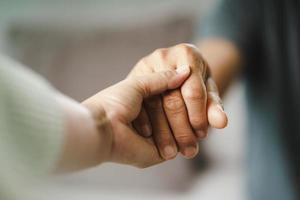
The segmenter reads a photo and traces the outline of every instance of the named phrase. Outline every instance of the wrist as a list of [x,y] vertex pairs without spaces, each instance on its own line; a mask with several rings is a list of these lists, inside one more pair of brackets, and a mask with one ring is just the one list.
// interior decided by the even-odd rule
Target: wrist
[[98,102],[96,103],[88,99],[88,100],[82,102],[82,106],[86,108],[92,121],[94,129],[97,134],[97,140],[99,140],[98,145],[98,153],[99,163],[107,162],[111,160],[111,154],[113,143],[113,134],[111,122],[107,116],[106,112],[103,106]]
[[61,154],[59,156],[57,166],[55,172],[70,172],[95,166],[109,159],[111,146],[112,136],[110,129],[109,123],[104,112],[98,109],[97,108],[98,114],[96,119],[89,108],[89,107],[79,103],[63,95],[57,95],[57,102],[61,106],[64,113],[64,140],[62,144]]

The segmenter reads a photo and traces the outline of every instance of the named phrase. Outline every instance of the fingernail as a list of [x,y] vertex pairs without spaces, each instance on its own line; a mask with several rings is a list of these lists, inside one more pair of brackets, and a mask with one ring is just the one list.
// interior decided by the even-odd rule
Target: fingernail
[[200,131],[196,131],[197,136],[200,138],[205,138],[207,134],[206,135],[206,131],[202,130],[198,130]]
[[175,149],[171,146],[166,146],[164,149],[164,155],[165,159],[170,159],[174,157],[175,155],[176,157],[176,153],[177,153]]
[[152,132],[149,126],[147,125],[143,125],[143,127],[142,127],[144,135],[147,137],[151,136]]
[[194,157],[197,153],[198,149],[197,151],[197,147],[193,146],[189,146],[185,148],[183,153],[186,158],[190,158]]
[[190,69],[191,68],[187,65],[184,65],[176,69],[176,72],[179,74],[184,74],[189,73]]

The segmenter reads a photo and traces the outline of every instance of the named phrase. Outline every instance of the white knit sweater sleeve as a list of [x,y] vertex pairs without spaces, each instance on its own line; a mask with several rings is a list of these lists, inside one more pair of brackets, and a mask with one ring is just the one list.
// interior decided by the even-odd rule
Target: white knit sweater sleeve
[[6,200],[15,199],[26,199],[25,194],[28,186],[51,171],[58,157],[63,138],[63,120],[62,111],[54,98],[56,92],[43,78],[19,64],[5,57],[0,55],[0,199]]

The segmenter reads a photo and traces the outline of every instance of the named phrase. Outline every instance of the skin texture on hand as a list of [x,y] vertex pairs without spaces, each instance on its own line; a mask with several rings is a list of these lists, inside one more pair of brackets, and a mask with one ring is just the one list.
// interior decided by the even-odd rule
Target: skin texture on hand
[[110,141],[104,141],[110,145],[110,153],[108,157],[108,161],[132,165],[142,168],[150,166],[165,161],[159,154],[156,146],[152,139],[143,137],[133,128],[131,124],[137,117],[141,110],[142,105],[144,98],[150,98],[163,92],[177,88],[186,80],[191,70],[187,67],[176,70],[165,70],[161,72],[140,76],[134,76],[126,79],[100,92],[82,103],[86,107],[90,110],[96,121],[104,115],[99,116],[98,110],[104,109],[106,116],[110,123],[111,129],[111,134]]
[[206,137],[207,131],[209,125],[216,128],[224,128],[227,124],[227,116],[223,110],[221,99],[218,92],[216,84],[210,75],[210,69],[207,63],[199,52],[198,48],[190,44],[180,44],[172,47],[159,49],[139,61],[132,71],[129,76],[149,74],[167,69],[175,69],[182,66],[189,66],[191,69],[191,75],[180,88],[166,92],[162,95],[155,96],[146,100],[142,109],[134,123],[134,127],[145,136],[152,135],[161,155],[165,159],[171,159],[175,157],[178,150],[187,158],[193,158],[198,152],[198,140]]
[[[195,47],[184,44],[170,48],[179,48],[183,50],[161,49],[141,60],[131,73],[132,78],[127,79],[99,93],[80,104],[62,95],[57,95],[57,102],[61,105],[65,115],[65,133],[60,156],[56,168],[55,172],[67,172],[95,166],[106,161],[111,161],[145,167],[164,161],[166,157],[162,154],[162,150],[175,157],[177,151],[177,143],[174,150],[168,146],[170,139],[174,141],[173,135],[169,134],[169,119],[165,117],[163,121],[152,119],[152,123],[162,123],[153,127],[143,128],[149,125],[149,118],[144,105],[141,109],[141,104],[145,105],[144,97],[151,101],[154,110],[152,114],[166,116],[162,106],[168,106],[171,112],[167,116],[174,114],[174,122],[178,123],[177,139],[184,141],[190,141],[190,126],[186,108],[181,94],[182,88],[175,89],[187,78],[190,71],[184,71],[178,76],[173,72],[152,73],[164,69],[177,68],[177,65],[165,64],[160,59],[176,59],[187,54],[174,54],[174,52],[187,51],[194,52]],[[225,126],[227,122],[226,116],[220,108],[219,97],[217,87],[211,77],[215,80],[222,94],[241,67],[241,57],[240,52],[234,44],[223,39],[210,38],[200,43],[199,48],[209,64],[211,78],[207,76],[206,85],[208,123],[214,127],[221,128]],[[199,79],[203,78],[201,71],[202,66],[192,65],[191,75],[195,72]],[[157,94],[166,90],[164,94],[149,97],[150,93]],[[162,103],[162,99],[169,95],[172,97]],[[193,57],[201,58],[197,52]],[[152,100],[156,98],[160,99],[158,103]],[[138,116],[133,123],[128,122]],[[181,114],[186,114],[178,117],[178,122],[175,117]],[[192,90],[200,86],[191,86]],[[157,136],[149,138],[152,133]],[[162,130],[162,132],[154,132],[154,130]],[[158,58],[158,64],[154,58]],[[158,69],[152,67],[157,65]],[[184,131],[187,126],[189,130]],[[137,134],[149,137],[142,137]]]
[[[62,148],[54,171],[56,173],[62,173],[75,171],[95,166],[108,159],[111,137],[109,126],[106,122],[104,112],[100,107],[97,111],[99,118],[102,121],[101,126],[98,126],[91,113],[88,109],[77,102],[61,94],[57,94],[56,99],[58,103],[61,107],[63,111],[64,115],[64,139],[62,144]],[[97,130],[101,127],[101,131]]]

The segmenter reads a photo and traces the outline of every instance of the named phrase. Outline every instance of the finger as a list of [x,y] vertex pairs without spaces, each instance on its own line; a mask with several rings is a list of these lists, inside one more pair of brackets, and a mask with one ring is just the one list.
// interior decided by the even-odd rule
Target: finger
[[144,138],[139,135],[132,129],[125,125],[121,124],[117,126],[115,131],[119,133],[118,136],[114,138],[114,143],[117,145],[114,145],[112,153],[111,161],[114,162],[133,165],[140,168],[144,168],[160,163],[164,161],[161,157],[154,143]]
[[191,75],[185,82],[182,86],[181,89],[182,94],[188,113],[189,120],[198,137],[202,138],[206,137],[207,133],[207,125],[208,127],[207,118],[207,112],[206,108],[207,100],[206,88],[200,71],[196,69],[194,69]]
[[163,96],[163,105],[167,118],[178,146],[181,153],[187,158],[193,158],[198,152],[198,146],[197,139],[189,122],[186,108],[180,90],[176,89],[177,90],[167,91]]
[[137,130],[138,134],[144,137],[150,137],[152,133],[152,129],[151,126],[147,113],[143,105],[141,109],[141,110],[137,118],[133,121],[133,125],[136,130]]
[[208,107],[207,111],[208,115],[208,121],[210,125],[211,126],[215,128],[224,128],[227,126],[228,120],[226,113],[224,111],[222,102],[220,96],[219,98],[219,93],[216,85],[214,81],[210,76],[207,80],[206,84],[208,99]]
[[134,77],[132,80],[133,86],[135,86],[142,95],[144,98],[157,94],[161,93],[169,89],[174,89],[180,86],[188,77],[190,73],[190,69],[188,66],[184,66],[180,68],[179,67],[176,71],[174,70],[167,70],[150,74],[145,76]]
[[155,96],[150,98],[145,101],[146,109],[149,116],[152,127],[152,132],[153,138],[162,158],[166,160],[168,160],[174,158],[177,154],[177,148],[176,143],[174,139],[164,112],[163,109],[161,100],[160,96]]

